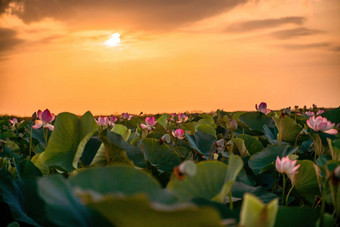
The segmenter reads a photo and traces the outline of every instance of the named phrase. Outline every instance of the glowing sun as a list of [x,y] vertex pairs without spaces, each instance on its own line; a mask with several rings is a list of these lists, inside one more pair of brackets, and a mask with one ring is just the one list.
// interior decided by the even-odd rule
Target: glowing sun
[[104,45],[108,46],[109,47],[114,47],[119,45],[120,41],[120,35],[119,33],[115,33],[111,35],[111,39],[110,37],[106,42],[105,40]]

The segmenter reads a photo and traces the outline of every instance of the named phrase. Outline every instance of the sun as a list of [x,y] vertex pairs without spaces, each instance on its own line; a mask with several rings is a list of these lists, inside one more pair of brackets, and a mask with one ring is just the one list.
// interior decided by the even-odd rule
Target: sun
[[120,35],[119,33],[115,33],[110,36],[112,37],[108,39],[108,40],[104,42],[104,46],[105,45],[109,47],[112,47],[119,46],[120,40]]

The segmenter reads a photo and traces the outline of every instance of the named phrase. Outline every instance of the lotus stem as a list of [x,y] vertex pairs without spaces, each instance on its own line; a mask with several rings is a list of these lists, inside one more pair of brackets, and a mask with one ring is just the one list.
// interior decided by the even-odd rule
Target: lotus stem
[[281,174],[283,175],[283,183],[282,198],[282,206],[286,205],[285,204],[285,197],[286,183],[286,178],[285,174]]
[[286,197],[285,204],[288,205],[288,202],[290,194],[292,191],[294,187],[294,185],[292,185],[292,186],[288,192]]
[[232,211],[233,209],[233,204],[232,197],[232,193],[230,190],[229,195],[229,207]]
[[48,132],[47,130],[49,129],[46,128],[42,129],[44,130],[44,137],[45,145],[47,148],[48,141],[48,137],[47,139],[48,135],[47,136]]
[[212,155],[212,151],[215,144],[215,143],[211,145],[213,146],[211,146],[208,160],[210,160]]
[[32,147],[32,130],[33,132],[32,127],[31,125],[30,134],[30,138],[29,153],[28,159],[29,161],[31,157]]

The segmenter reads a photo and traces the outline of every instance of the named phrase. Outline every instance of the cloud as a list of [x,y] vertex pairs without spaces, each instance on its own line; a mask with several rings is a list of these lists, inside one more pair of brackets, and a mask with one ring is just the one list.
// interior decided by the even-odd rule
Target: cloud
[[340,45],[336,46],[335,46],[330,49],[336,52],[340,52]]
[[291,50],[295,50],[312,49],[329,49],[330,46],[332,46],[332,44],[327,42],[322,42],[320,43],[301,44],[289,44],[281,45],[282,48]]
[[90,0],[55,0],[51,1],[41,0],[21,0],[25,10],[21,12],[17,11],[16,14],[27,23],[38,21],[44,18],[52,18],[70,23],[93,25],[105,27],[116,27],[130,25],[132,28],[160,30],[165,30],[175,28],[187,23],[193,22],[199,20],[227,11],[239,5],[247,2],[249,0],[169,0],[98,0],[94,1]]
[[22,40],[17,38],[16,37],[17,32],[15,30],[4,28],[0,28],[0,55],[1,57],[2,53],[8,51],[12,49],[19,44],[25,41]]
[[274,28],[282,25],[289,24],[302,25],[306,20],[306,18],[302,17],[283,17],[281,18],[275,18],[260,20],[253,20],[245,21],[233,24],[225,28],[224,32],[246,32],[263,29]]
[[309,29],[304,27],[300,27],[298,28],[282,30],[275,32],[271,33],[274,38],[281,39],[287,39],[294,38],[302,36],[308,36],[323,33],[324,31],[312,29]]

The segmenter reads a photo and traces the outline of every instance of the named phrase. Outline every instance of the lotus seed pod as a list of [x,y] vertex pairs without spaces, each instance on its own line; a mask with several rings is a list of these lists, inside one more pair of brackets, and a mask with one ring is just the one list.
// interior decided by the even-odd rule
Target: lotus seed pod
[[237,121],[234,119],[232,119],[229,124],[229,129],[233,131],[236,131],[238,127]]
[[224,139],[221,139],[215,142],[215,144],[216,150],[220,152],[220,151],[224,151],[225,143]]
[[169,135],[167,134],[166,134],[161,137],[161,141],[164,143],[170,143],[171,141],[171,139]]
[[183,162],[182,162],[179,166],[178,168],[180,172],[180,173],[185,174],[192,177],[196,175],[197,169],[195,162],[191,160],[187,160]]

